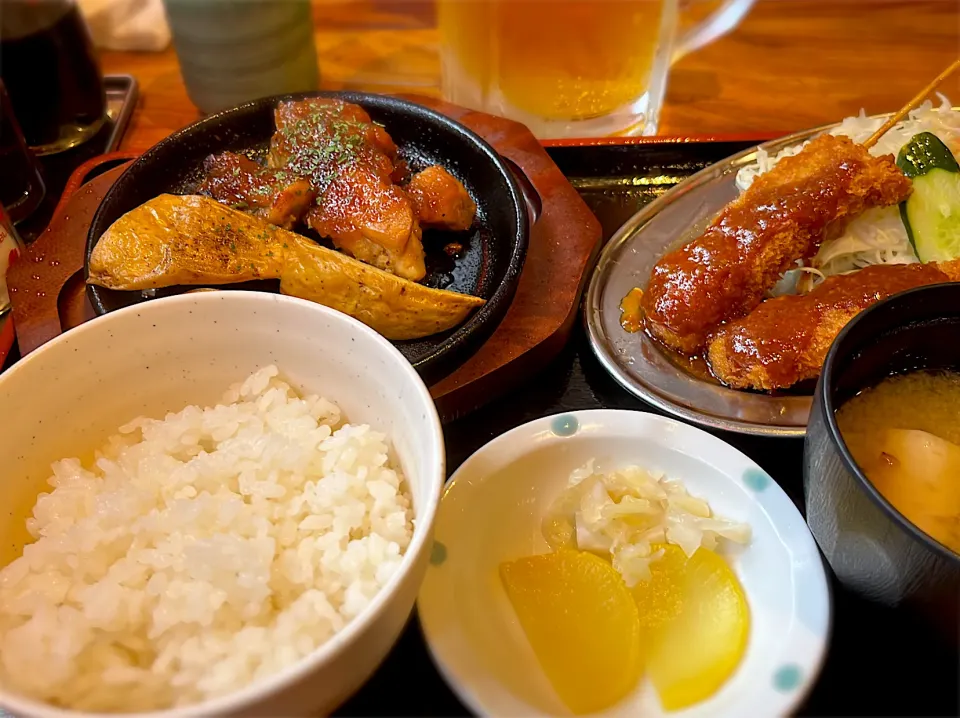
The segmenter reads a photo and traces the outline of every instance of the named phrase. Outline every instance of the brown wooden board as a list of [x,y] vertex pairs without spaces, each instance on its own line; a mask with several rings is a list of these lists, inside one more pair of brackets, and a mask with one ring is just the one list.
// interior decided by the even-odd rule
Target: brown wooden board
[[[429,106],[464,124],[486,140],[515,166],[521,181],[532,195],[532,223],[527,257],[516,296],[502,323],[488,340],[454,372],[430,387],[443,420],[452,420],[509,391],[552,359],[566,342],[577,313],[584,284],[600,245],[601,227],[597,219],[533,135],[521,124],[427,98],[407,95],[410,100]],[[95,316],[84,292],[83,267],[86,238],[92,218],[105,194],[127,165],[116,163],[133,158],[128,155],[105,155],[77,169],[47,229],[27,249],[24,259],[11,268],[8,279],[12,295],[14,323],[23,356],[63,332]],[[111,168],[85,182],[102,164]]]

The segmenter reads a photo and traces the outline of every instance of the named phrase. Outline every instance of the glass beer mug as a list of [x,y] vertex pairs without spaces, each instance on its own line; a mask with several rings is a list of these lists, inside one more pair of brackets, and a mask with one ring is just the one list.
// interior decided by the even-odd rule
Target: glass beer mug
[[714,0],[713,5],[720,4],[708,17],[688,28],[681,28],[681,15],[693,3],[689,0],[438,0],[438,15],[442,45],[443,92],[445,99],[456,104],[514,119],[527,125],[540,138],[655,134],[670,65],[682,56],[710,42],[736,26],[755,0]]

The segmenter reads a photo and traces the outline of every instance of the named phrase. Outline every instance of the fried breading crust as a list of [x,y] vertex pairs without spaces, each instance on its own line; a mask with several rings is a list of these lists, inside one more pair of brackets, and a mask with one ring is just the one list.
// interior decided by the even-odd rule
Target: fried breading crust
[[707,357],[712,373],[725,384],[738,389],[750,388],[764,390],[782,389],[818,376],[830,346],[843,327],[860,312],[879,301],[903,291],[926,285],[960,280],[960,259],[941,263],[871,266],[849,274],[830,277],[806,295],[785,296],[767,300],[746,317],[723,326],[710,340]]
[[770,171],[758,177],[747,191],[727,206],[700,237],[665,255],[655,266],[642,302],[647,330],[666,345],[682,353],[693,354],[702,349],[710,333],[723,322],[742,317],[759,305],[766,293],[795,261],[813,256],[828,232],[871,207],[893,205],[908,197],[912,184],[896,166],[892,155],[875,157],[848,138],[823,135],[813,140],[796,156],[784,158]]

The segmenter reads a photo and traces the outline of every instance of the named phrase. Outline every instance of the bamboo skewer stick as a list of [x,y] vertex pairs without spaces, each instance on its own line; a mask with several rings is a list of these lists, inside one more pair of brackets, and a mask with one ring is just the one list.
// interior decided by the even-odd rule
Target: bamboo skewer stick
[[920,104],[943,82],[960,67],[960,59],[957,59],[937,77],[891,117],[875,132],[868,139],[862,143],[863,147],[869,149],[889,130],[904,118],[912,110]]

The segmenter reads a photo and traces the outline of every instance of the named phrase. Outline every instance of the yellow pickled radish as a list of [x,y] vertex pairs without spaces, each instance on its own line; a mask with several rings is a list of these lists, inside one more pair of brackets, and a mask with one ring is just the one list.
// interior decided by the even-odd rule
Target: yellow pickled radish
[[746,648],[750,625],[749,608],[737,577],[722,557],[707,549],[699,548],[689,560],[679,547],[663,546],[664,556],[650,565],[651,579],[637,584],[633,590],[641,618],[641,640],[648,643],[647,671],[665,710],[679,710],[710,697],[726,682],[741,661]]
[[655,545],[654,550],[663,550],[663,555],[649,564],[650,578],[637,583],[632,590],[639,613],[642,636],[648,640],[656,635],[660,628],[678,617],[682,611],[685,588],[683,578],[687,557],[679,547],[672,545]]
[[636,688],[641,673],[640,640],[640,624],[637,604],[620,575],[607,561],[589,553],[562,549],[553,553],[528,557],[501,564],[500,571],[503,585],[529,641],[545,673],[562,701],[576,714],[596,712],[615,704]]

